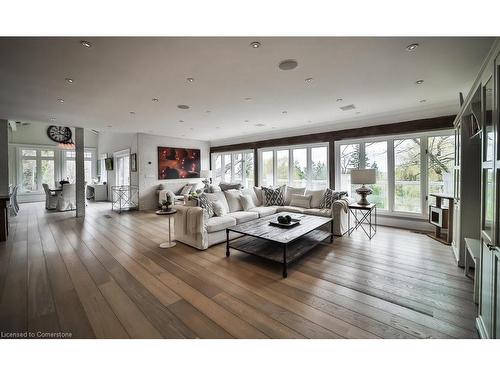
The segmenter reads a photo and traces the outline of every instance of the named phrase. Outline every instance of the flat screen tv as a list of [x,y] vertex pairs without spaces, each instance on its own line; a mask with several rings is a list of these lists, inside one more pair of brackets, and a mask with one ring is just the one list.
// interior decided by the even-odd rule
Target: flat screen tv
[[158,147],[158,180],[175,179],[200,178],[200,150],[198,149],[179,148],[171,147]]

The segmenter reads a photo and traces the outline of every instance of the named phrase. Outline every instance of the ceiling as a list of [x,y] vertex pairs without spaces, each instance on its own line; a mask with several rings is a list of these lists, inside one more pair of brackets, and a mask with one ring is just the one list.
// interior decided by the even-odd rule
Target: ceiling
[[[276,37],[246,38],[210,37],[88,38],[0,38],[0,118],[23,121],[34,121],[90,128],[103,131],[140,132],[211,141],[214,145],[236,139],[341,128],[453,114],[458,111],[458,92],[467,93],[494,38],[352,37]],[[294,59],[299,63],[296,69],[284,71],[277,67],[284,59]],[[411,52],[405,48],[413,42],[420,46]],[[252,40],[261,42],[259,49],[250,47]],[[351,104],[355,106],[353,110],[343,111],[339,108]],[[88,48],[79,43],[84,39],[93,45]],[[178,109],[184,103],[190,109]],[[421,85],[416,84],[416,80],[425,80]],[[64,78],[71,78],[73,83],[66,82]]]

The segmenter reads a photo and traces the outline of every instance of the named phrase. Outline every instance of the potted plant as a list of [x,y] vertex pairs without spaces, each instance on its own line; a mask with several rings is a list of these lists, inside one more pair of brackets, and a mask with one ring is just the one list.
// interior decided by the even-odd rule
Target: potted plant
[[167,212],[171,210],[172,202],[171,197],[167,195],[166,199],[162,200],[161,205],[161,207],[160,207],[162,211]]

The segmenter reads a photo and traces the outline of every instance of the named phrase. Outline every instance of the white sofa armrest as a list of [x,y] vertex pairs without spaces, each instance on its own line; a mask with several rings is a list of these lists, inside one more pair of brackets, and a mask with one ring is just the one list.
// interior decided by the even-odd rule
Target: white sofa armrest
[[176,240],[182,242],[199,249],[204,249],[208,248],[208,239],[204,220],[203,210],[201,207],[181,205],[174,205],[177,212],[175,216],[175,225],[174,227]]

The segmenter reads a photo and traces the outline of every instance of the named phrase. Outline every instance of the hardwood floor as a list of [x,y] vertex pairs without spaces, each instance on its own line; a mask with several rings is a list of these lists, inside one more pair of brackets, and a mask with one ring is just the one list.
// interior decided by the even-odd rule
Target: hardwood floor
[[472,300],[473,284],[454,263],[451,249],[423,235],[396,229],[382,227],[370,242],[360,230],[351,237],[336,238],[333,244],[320,245],[307,256],[289,268],[287,280],[281,278],[281,267],[235,251],[226,259],[224,244],[200,252],[180,243],[169,249],[161,249],[157,246],[167,238],[167,219],[151,212],[113,213],[107,203],[89,204],[85,220],[74,218],[74,212],[60,213],[46,212],[42,203],[22,204],[19,216],[11,220],[11,234],[8,241],[0,244],[0,330],[4,338],[14,332],[35,336],[61,332],[74,338],[377,338],[477,338],[474,323],[476,308]]

